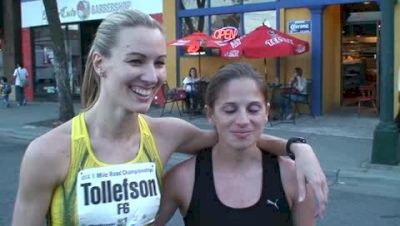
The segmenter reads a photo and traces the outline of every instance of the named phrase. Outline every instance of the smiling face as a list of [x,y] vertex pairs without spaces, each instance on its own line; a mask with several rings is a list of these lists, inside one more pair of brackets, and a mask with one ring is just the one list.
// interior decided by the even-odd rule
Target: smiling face
[[241,150],[254,147],[262,132],[267,118],[267,111],[263,94],[254,79],[243,78],[233,79],[224,85],[217,95],[213,108],[208,110],[209,121],[214,125],[218,133],[218,142],[235,150]]
[[116,46],[110,50],[110,57],[105,57],[95,53],[94,65],[97,72],[100,76],[101,91],[99,101],[111,101],[114,106],[120,107],[132,112],[144,113],[148,110],[153,99],[157,91],[166,79],[166,70],[165,66],[166,54],[166,46],[165,39],[160,30],[153,28],[141,27],[131,27],[123,28],[119,33]]

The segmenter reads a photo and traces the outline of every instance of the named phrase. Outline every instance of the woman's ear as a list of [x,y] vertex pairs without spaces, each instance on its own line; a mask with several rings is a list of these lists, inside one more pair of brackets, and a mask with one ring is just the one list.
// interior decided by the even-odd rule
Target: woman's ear
[[214,126],[215,125],[213,117],[213,109],[211,108],[207,105],[205,105],[205,109],[207,116],[208,122],[212,125]]
[[103,56],[100,54],[96,52],[93,55],[93,66],[95,71],[100,77],[104,77],[104,68],[103,70],[104,65],[103,60]]

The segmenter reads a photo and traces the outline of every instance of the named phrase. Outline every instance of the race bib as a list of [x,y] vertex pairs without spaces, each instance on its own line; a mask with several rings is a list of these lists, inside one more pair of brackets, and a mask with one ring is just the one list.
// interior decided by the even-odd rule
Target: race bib
[[120,226],[139,226],[148,224],[153,222],[160,204],[160,191],[156,175],[156,167],[154,163],[134,163],[136,164],[117,165],[95,168],[85,169],[79,172],[76,188],[77,194],[77,208],[80,226],[103,226],[107,225]]

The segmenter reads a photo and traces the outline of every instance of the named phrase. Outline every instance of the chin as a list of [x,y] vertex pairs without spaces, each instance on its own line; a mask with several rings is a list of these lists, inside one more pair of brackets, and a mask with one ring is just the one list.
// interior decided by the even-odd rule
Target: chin
[[135,103],[133,104],[132,104],[127,108],[131,111],[137,113],[144,114],[148,113],[150,106],[151,103]]

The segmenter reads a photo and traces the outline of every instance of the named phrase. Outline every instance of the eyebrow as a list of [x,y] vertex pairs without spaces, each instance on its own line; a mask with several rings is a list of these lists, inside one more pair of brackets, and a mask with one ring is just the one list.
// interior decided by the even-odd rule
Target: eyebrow
[[[131,53],[127,53],[126,56],[139,56],[144,58],[148,58],[147,57],[145,54],[138,52],[129,52]],[[168,55],[164,54],[159,56],[156,58],[165,57]]]

